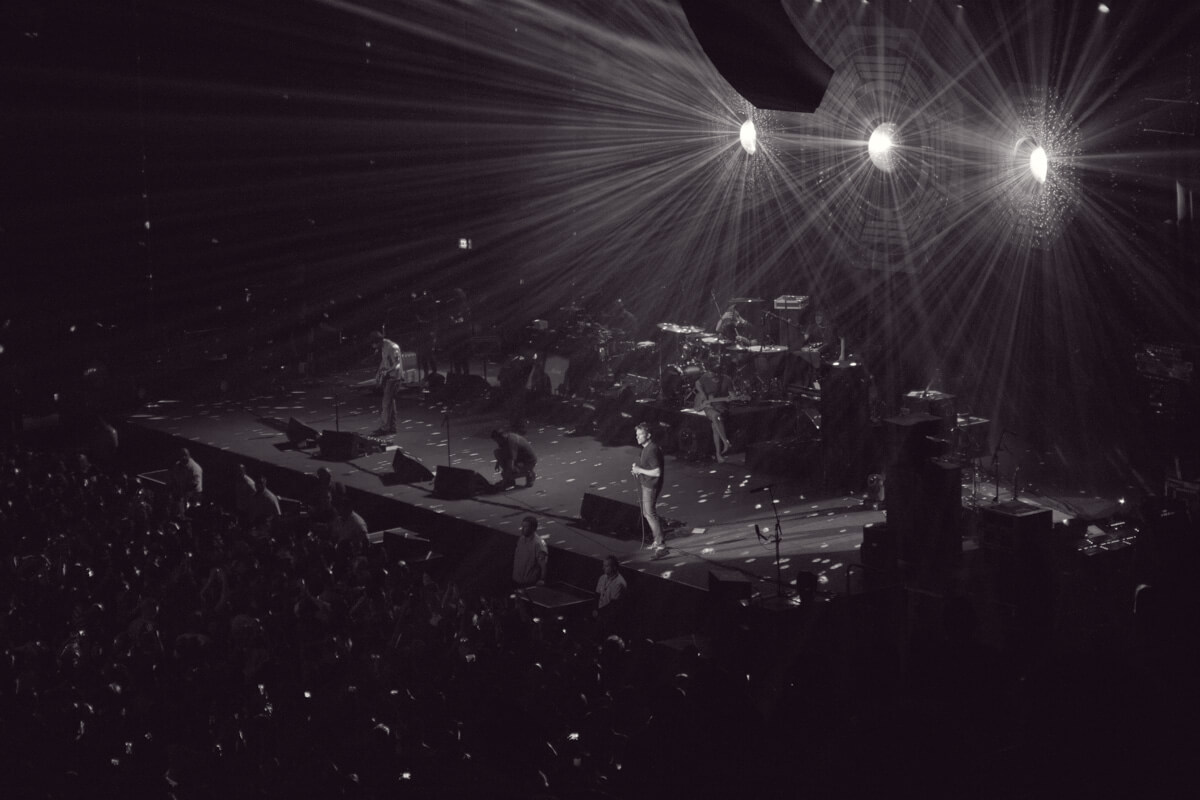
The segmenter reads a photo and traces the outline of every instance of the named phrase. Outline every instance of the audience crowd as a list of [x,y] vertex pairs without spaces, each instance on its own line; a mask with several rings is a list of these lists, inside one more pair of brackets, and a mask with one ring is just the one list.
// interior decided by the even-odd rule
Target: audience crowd
[[[1092,673],[1018,673],[998,653],[974,641],[970,608],[954,605],[941,638],[898,652],[885,636],[857,640],[832,634],[828,652],[802,652],[801,637],[741,645],[747,630],[735,621],[725,633],[732,654],[712,659],[685,642],[667,646],[628,636],[612,618],[538,618],[519,595],[484,595],[435,574],[410,568],[361,536],[335,537],[322,526],[272,515],[265,526],[206,500],[183,510],[165,492],[113,467],[98,469],[84,457],[8,446],[0,464],[0,727],[8,767],[0,778],[3,797],[331,798],[340,797],[791,797],[813,794],[880,796],[903,782],[934,796],[1050,796],[1066,788],[1032,778],[1068,765],[1075,787],[1090,751],[1069,738],[1086,732],[1068,718],[1083,711],[1092,736],[1108,735],[1151,718],[1131,711],[1118,725],[1080,690],[1107,685]],[[1041,748],[1056,746],[1082,763],[1059,764]],[[1159,701],[1154,686],[1140,685],[1139,704]],[[1142,676],[1127,663],[1119,675],[1107,661],[1108,678]],[[1096,756],[1097,774],[1108,775],[1112,762]],[[747,659],[760,659],[753,681],[744,669]]]
[[[278,516],[268,528],[205,501],[183,512],[165,489],[116,470],[99,471],[87,459],[8,448],[0,469],[0,523],[3,545],[0,717],[8,763],[4,797],[513,797],[636,796],[644,782],[688,783],[682,764],[660,761],[680,747],[663,728],[683,696],[681,681],[700,681],[703,675],[675,676],[678,653],[598,634],[586,615],[578,621],[535,617],[516,595],[484,596],[389,559],[387,548]],[[241,468],[229,480],[246,482]]]

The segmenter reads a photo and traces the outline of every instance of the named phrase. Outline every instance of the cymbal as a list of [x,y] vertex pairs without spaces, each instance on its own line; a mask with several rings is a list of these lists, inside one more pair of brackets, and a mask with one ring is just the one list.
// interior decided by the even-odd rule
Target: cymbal
[[705,329],[695,326],[687,326],[666,322],[656,324],[660,330],[672,333],[688,335],[688,334],[703,333]]
[[763,298],[734,297],[728,302],[731,304],[756,303],[761,303],[766,302]]

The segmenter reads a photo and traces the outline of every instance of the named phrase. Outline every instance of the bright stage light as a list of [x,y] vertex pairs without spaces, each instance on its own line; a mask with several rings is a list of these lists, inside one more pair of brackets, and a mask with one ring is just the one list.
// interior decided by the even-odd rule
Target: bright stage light
[[896,126],[891,123],[884,123],[875,128],[868,141],[868,153],[873,164],[878,168],[889,173],[894,167],[894,154]]
[[1048,176],[1049,158],[1044,148],[1032,137],[1026,136],[1019,139],[1014,147],[1014,156],[1020,161],[1017,163],[1027,163],[1029,171],[1039,184],[1045,184]]
[[747,119],[742,125],[740,129],[740,143],[744,150],[749,154],[755,154],[757,147],[757,138],[756,129],[752,120]]
[[1030,156],[1030,169],[1035,179],[1042,185],[1046,182],[1048,170],[1048,157],[1043,147],[1036,146]]

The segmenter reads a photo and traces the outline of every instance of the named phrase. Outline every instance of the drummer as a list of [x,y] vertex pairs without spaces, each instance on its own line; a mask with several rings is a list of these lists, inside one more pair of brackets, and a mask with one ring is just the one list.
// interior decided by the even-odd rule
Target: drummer
[[738,342],[745,339],[742,333],[741,329],[749,324],[738,312],[736,303],[734,303],[720,316],[715,326],[715,331],[718,337],[723,341],[730,343]]

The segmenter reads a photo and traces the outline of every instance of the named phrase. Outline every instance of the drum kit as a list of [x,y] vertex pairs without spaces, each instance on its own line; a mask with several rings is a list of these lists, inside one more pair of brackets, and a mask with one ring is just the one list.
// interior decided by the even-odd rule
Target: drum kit
[[[700,327],[663,321],[657,325],[660,335],[659,349],[662,396],[669,401],[686,402],[686,395],[705,370],[714,365],[733,379],[735,393],[754,399],[767,399],[780,387],[778,379],[784,367],[787,348],[781,345],[762,344],[739,335],[730,341]],[[741,297],[730,300],[730,305],[759,303],[765,301]]]
[[[577,394],[603,375],[619,380],[627,376],[658,384],[663,399],[685,405],[693,386],[706,369],[715,367],[732,378],[736,394],[756,399],[770,398],[778,391],[787,349],[780,345],[762,343],[750,337],[758,326],[745,320],[731,341],[728,328],[725,337],[699,326],[672,322],[660,322],[651,340],[635,341],[625,339],[630,332],[610,327],[591,317],[582,307],[568,306],[561,309],[554,320],[530,338],[529,352],[517,356],[525,373],[539,351],[542,355],[545,371],[550,380],[552,392]],[[757,317],[748,310],[765,301],[748,297],[734,297],[727,305],[741,307],[750,319]]]

